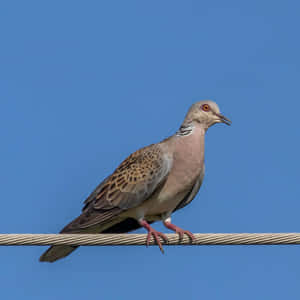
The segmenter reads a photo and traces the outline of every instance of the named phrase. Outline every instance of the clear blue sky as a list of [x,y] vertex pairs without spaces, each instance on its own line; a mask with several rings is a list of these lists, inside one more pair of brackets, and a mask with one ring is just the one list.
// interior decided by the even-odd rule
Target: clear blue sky
[[[300,4],[296,1],[173,1],[2,1],[0,5],[1,46],[0,51],[0,172],[1,194],[0,228],[2,233],[55,233],[80,213],[85,196],[132,151],[173,134],[179,126],[189,106],[196,101],[208,98],[215,100],[225,115],[233,120],[232,127],[217,125],[208,131],[206,142],[206,176],[202,189],[192,204],[174,215],[174,223],[195,232],[300,232],[299,169],[300,62],[299,21]],[[154,299],[273,299],[298,299],[300,278],[300,246],[207,246],[201,247],[167,247],[165,256],[155,247],[82,247],[67,258],[54,264],[39,263],[38,258],[47,247],[0,247],[0,278],[2,299]],[[160,223],[155,228],[164,229]]]

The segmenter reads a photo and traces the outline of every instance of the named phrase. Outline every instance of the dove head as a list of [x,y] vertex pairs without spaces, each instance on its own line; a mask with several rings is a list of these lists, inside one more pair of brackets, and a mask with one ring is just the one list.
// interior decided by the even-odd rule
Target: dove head
[[227,125],[231,125],[231,121],[221,114],[220,115],[220,110],[217,104],[214,102],[210,100],[203,100],[205,101],[200,101],[193,104],[190,108],[185,118],[184,123],[188,124],[189,123],[197,123],[204,127],[206,129],[207,129],[211,126],[217,123],[224,123]]

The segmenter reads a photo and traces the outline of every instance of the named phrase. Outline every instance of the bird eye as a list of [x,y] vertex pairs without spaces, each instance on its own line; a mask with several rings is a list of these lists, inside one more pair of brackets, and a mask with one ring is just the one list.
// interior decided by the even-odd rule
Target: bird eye
[[211,109],[209,105],[207,104],[203,104],[201,107],[202,110],[206,112],[210,111]]

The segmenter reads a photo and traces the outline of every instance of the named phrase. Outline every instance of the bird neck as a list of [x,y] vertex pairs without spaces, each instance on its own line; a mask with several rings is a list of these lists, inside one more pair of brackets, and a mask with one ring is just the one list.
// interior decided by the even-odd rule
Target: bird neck
[[188,123],[183,123],[180,127],[178,131],[176,132],[176,136],[186,136],[192,134],[195,127],[193,123],[194,122],[186,122]]

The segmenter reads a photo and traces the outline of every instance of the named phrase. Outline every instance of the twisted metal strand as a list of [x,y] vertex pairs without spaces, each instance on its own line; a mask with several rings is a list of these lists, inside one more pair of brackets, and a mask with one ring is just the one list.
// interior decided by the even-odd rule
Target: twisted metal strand
[[[145,245],[147,234],[0,234],[0,246],[27,246],[40,245],[68,245],[77,246],[92,245],[105,246],[138,245]],[[181,241],[177,234],[167,234],[169,241],[168,243],[161,242],[165,245],[283,245],[300,244],[300,233],[218,233],[213,233],[203,234],[198,233],[194,234],[195,240],[191,243],[190,239],[185,236]],[[154,244],[153,239],[150,244]]]

